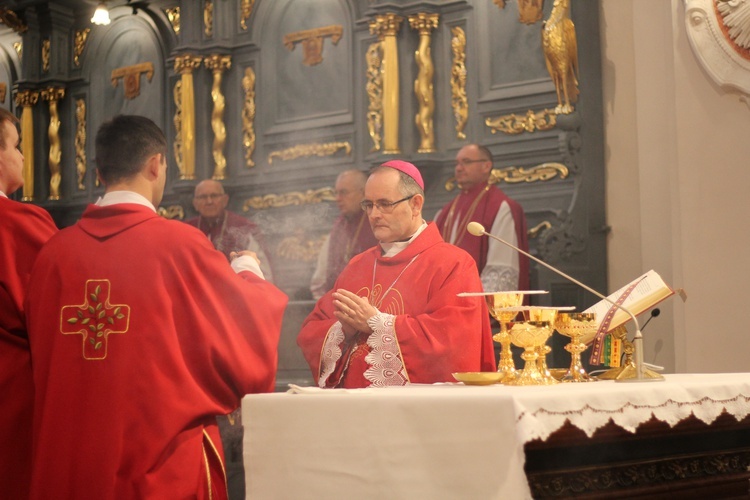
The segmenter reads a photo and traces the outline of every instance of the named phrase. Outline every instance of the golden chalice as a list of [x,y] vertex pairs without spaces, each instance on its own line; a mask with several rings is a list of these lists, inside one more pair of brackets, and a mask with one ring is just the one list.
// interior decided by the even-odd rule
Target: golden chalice
[[[547,356],[553,349],[545,343],[536,348],[538,356],[537,363],[540,374],[541,373],[544,385],[553,385],[560,382],[552,376],[547,364]],[[526,314],[531,321],[548,321],[554,324],[560,309],[553,307],[531,307]]]
[[493,336],[493,339],[501,345],[500,357],[498,365],[498,372],[503,373],[503,383],[512,379],[516,376],[516,371],[511,349],[511,341],[509,333],[509,324],[515,319],[518,314],[518,309],[507,309],[510,308],[517,308],[522,305],[524,293],[518,292],[497,292],[485,294],[485,297],[490,314],[500,323],[501,331]]
[[545,378],[540,371],[537,363],[539,356],[537,348],[544,345],[547,340],[552,333],[554,323],[547,321],[527,321],[515,323],[509,333],[512,343],[517,346],[521,347],[525,350],[521,356],[525,363],[524,370],[513,379],[503,383],[510,385],[528,386],[529,385],[545,385]]
[[561,334],[570,338],[570,343],[564,347],[571,355],[571,364],[569,369],[562,379],[563,382],[588,382],[597,380],[586,372],[581,362],[581,353],[587,349],[588,344],[592,342],[598,329],[598,325],[595,313],[560,313],[555,323],[555,329]]

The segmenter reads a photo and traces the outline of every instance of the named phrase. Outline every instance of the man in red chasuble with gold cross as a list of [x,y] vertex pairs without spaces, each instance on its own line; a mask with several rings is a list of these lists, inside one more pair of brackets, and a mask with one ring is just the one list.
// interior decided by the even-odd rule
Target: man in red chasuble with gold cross
[[521,205],[509,197],[495,185],[488,182],[493,165],[492,154],[485,146],[470,144],[460,149],[456,157],[455,179],[461,192],[438,213],[435,220],[444,240],[466,250],[476,261],[484,288],[486,292],[517,290],[529,290],[529,258],[491,238],[480,238],[470,235],[467,230],[468,223],[474,221],[479,222],[491,233],[528,252],[527,228],[525,216]]
[[453,381],[452,372],[494,371],[494,358],[488,311],[482,297],[457,297],[460,292],[481,292],[481,284],[475,262],[466,252],[443,241],[435,225],[423,221],[424,184],[418,169],[408,161],[392,160],[373,170],[367,181],[362,205],[379,245],[354,257],[338,278],[333,289],[323,296],[303,325],[297,340],[319,386],[355,388]]
[[287,297],[271,284],[248,271],[250,255],[242,255],[230,263],[197,228],[158,216],[155,208],[160,204],[166,180],[166,138],[160,129],[146,117],[120,115],[100,127],[95,140],[97,172],[106,188],[105,196],[85,210],[79,223],[55,235],[41,252],[32,272],[26,304],[35,389],[31,498],[143,499],[148,498],[227,498],[227,486],[216,416],[236,410],[243,394],[273,391],[281,323]]

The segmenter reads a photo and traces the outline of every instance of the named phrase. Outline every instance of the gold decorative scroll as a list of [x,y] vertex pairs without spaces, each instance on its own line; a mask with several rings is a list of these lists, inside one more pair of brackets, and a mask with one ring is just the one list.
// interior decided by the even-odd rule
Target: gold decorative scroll
[[143,72],[150,83],[154,73],[154,67],[152,62],[145,62],[134,65],[114,69],[111,74],[111,81],[113,88],[117,87],[119,79],[122,78],[126,99],[133,99],[140,94],[140,77]]
[[522,23],[531,25],[541,20],[543,15],[543,8],[544,0],[518,0],[519,20]]
[[539,233],[552,227],[552,224],[548,221],[544,221],[533,227],[527,230],[527,234],[529,238],[536,238],[539,234]]
[[5,103],[6,96],[7,92],[7,87],[6,83],[2,82],[0,82],[0,103]]
[[465,139],[466,135],[464,129],[468,120],[468,103],[466,91],[467,72],[465,64],[466,60],[466,36],[464,30],[460,27],[454,27],[450,29],[452,34],[451,45],[453,56],[453,61],[451,71],[451,79],[450,83],[451,87],[453,112],[456,122],[456,135],[458,139]]
[[275,157],[283,161],[287,161],[302,157],[318,156],[321,157],[334,155],[339,149],[344,149],[346,155],[350,155],[352,150],[350,142],[334,142],[330,143],[315,143],[298,145],[282,150],[271,152],[268,157],[268,163],[272,164]]
[[542,29],[542,47],[547,69],[555,86],[558,104],[554,111],[558,114],[571,114],[574,110],[573,104],[577,101],[578,93],[578,72],[577,43],[575,27],[570,17],[570,0],[555,0],[549,17],[545,22]]
[[418,67],[418,74],[414,84],[414,92],[420,107],[415,117],[415,123],[420,134],[420,144],[418,148],[418,153],[429,153],[435,151],[435,140],[433,116],[435,107],[433,82],[434,66],[431,55],[431,32],[438,27],[439,14],[419,13],[408,17],[411,28],[419,32],[419,45],[414,57]]
[[213,35],[213,25],[214,21],[213,16],[213,0],[205,0],[204,7],[203,15],[204,25],[204,33],[206,37],[211,38]]
[[504,9],[506,5],[506,0],[493,0],[493,1],[500,9]]
[[397,41],[396,37],[404,18],[392,13],[388,14],[375,16],[375,20],[369,24],[370,33],[377,35],[379,40],[383,43],[383,59],[382,72],[384,77],[383,88],[384,154],[400,154],[398,125],[399,115],[399,71]]
[[22,60],[23,46],[22,42],[14,42],[12,45],[17,54],[20,60],[21,58]]
[[248,30],[247,21],[251,15],[255,0],[241,0],[240,4],[240,26],[242,30]]
[[211,124],[214,135],[212,151],[214,162],[214,170],[212,178],[216,180],[221,180],[226,178],[226,159],[223,151],[226,140],[226,129],[223,119],[225,104],[225,98],[221,91],[221,87],[223,71],[231,68],[231,56],[214,54],[205,58],[204,63],[207,68],[213,72],[213,83],[211,91],[211,95],[213,103],[213,109],[211,119]]
[[16,97],[16,105],[22,107],[21,124],[21,150],[24,157],[24,169],[23,174],[24,180],[22,201],[32,201],[34,192],[34,136],[33,113],[32,107],[38,102],[39,92],[27,90],[17,92]]
[[243,205],[243,211],[247,213],[250,209],[261,210],[271,208],[279,208],[287,206],[295,206],[313,204],[329,201],[335,201],[335,195],[333,187],[326,187],[314,190],[308,190],[305,192],[292,192],[280,194],[270,194],[246,199]]
[[191,180],[195,178],[195,110],[194,101],[193,70],[199,67],[202,61],[201,57],[190,54],[175,56],[175,72],[181,75],[180,81],[176,83],[174,90],[174,96],[176,108],[174,122],[177,135],[174,145],[175,158],[180,174],[180,179]]
[[323,43],[325,37],[331,37],[332,44],[337,45],[343,34],[343,27],[340,25],[332,25],[323,27],[291,33],[284,35],[283,40],[284,45],[288,50],[293,51],[297,43],[302,43],[304,52],[303,64],[309,66],[313,66],[322,62]]
[[554,110],[548,109],[544,109],[537,112],[532,110],[528,110],[525,116],[513,114],[505,115],[495,118],[487,118],[484,123],[490,128],[492,133],[500,132],[511,135],[516,135],[525,132],[544,131],[552,129],[556,126],[556,114]]
[[383,116],[383,95],[382,56],[383,46],[382,42],[375,42],[370,45],[366,53],[367,70],[366,71],[366,90],[369,100],[367,119],[368,131],[374,146],[370,149],[370,152],[380,151],[381,147],[381,135]]
[[183,220],[185,216],[184,210],[181,205],[172,205],[165,208],[163,207],[158,207],[157,212],[158,215],[167,219],[174,219]]
[[320,252],[327,235],[324,235],[314,240],[304,240],[299,236],[289,236],[280,241],[276,250],[276,254],[289,260],[307,262],[311,262],[316,260]]
[[28,26],[24,24],[15,12],[11,10],[6,7],[0,7],[0,23],[4,24],[10,28],[14,31],[20,34],[25,32],[28,30]]
[[49,38],[45,38],[47,39],[42,40],[41,50],[42,72],[47,73],[49,70],[50,64],[50,60],[51,42]]
[[61,143],[59,135],[60,122],[59,118],[57,105],[58,101],[64,97],[65,92],[64,88],[54,87],[50,87],[41,91],[41,97],[48,102],[50,116],[48,130],[48,137],[50,145],[48,160],[50,175],[50,188],[49,200],[60,200],[61,171]]
[[84,98],[80,98],[76,100],[76,113],[75,111],[76,121],[75,150],[75,162],[77,174],[77,182],[79,190],[85,190],[84,180],[87,169],[86,148],[86,104]]
[[245,155],[245,163],[247,167],[252,167],[256,165],[252,157],[255,149],[256,141],[256,136],[254,128],[254,121],[256,112],[255,97],[255,83],[256,79],[254,71],[251,67],[246,67],[241,83],[244,93],[244,103],[242,113],[243,135],[243,144]]
[[[559,176],[560,179],[565,179],[569,173],[568,167],[560,163],[550,162],[538,165],[527,169],[523,167],[508,167],[500,169],[492,169],[488,183],[493,184],[503,182],[511,184],[522,183],[522,182],[529,183],[543,181],[547,181]],[[456,187],[455,178],[450,178],[445,185],[445,190],[450,191]]]
[[90,33],[90,28],[86,28],[81,30],[76,30],[74,36],[74,58],[73,60],[76,67],[80,67],[80,57],[85,47],[88,37]]
[[180,7],[178,6],[173,8],[165,8],[164,11],[172,27],[174,32],[179,35],[181,27],[180,22]]

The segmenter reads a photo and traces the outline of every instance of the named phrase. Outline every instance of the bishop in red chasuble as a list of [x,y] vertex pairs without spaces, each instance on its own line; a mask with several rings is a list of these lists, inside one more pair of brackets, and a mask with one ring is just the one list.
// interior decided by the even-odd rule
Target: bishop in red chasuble
[[453,381],[451,372],[494,371],[494,356],[487,308],[481,297],[457,297],[460,292],[480,292],[482,288],[475,262],[465,251],[444,242],[434,224],[426,224],[420,216],[424,198],[422,180],[417,168],[407,162],[390,161],[373,171],[366,184],[363,206],[379,245],[353,258],[339,277],[333,289],[321,298],[302,326],[298,341],[319,386],[355,388]]
[[[97,169],[108,190],[101,200],[86,209],[79,223],[58,233],[41,251],[31,276],[27,298],[28,324],[35,387],[33,464],[31,498],[143,499],[148,498],[226,498],[226,481],[216,416],[236,410],[244,394],[273,391],[281,320],[287,297],[270,283],[244,270],[236,274],[223,256],[200,231],[181,222],[164,219],[155,213],[166,178],[166,140],[154,123],[143,117],[119,116],[101,126],[96,139]],[[124,162],[137,169],[135,174],[125,173],[117,166]]]

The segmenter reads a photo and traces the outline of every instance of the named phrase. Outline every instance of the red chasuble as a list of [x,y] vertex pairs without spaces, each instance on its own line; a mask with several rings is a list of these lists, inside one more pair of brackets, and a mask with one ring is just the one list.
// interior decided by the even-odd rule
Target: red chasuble
[[337,278],[352,257],[376,245],[377,241],[373,234],[365,213],[361,212],[358,216],[348,219],[343,216],[339,216],[334,223],[330,235],[328,257],[326,271],[326,282],[324,290],[331,290]]
[[[464,192],[460,193],[455,199],[442,208],[436,220],[437,227],[445,237],[447,231],[451,231],[453,225],[458,219],[459,225],[459,231],[454,244],[467,251],[475,260],[481,275],[487,263],[488,250],[490,245],[502,245],[488,237],[477,237],[470,234],[466,229],[468,222],[476,221],[483,225],[486,231],[491,232],[496,217],[503,203],[507,204],[512,214],[517,245],[521,250],[529,251],[526,221],[522,207],[517,202],[510,198],[494,184],[481,183]],[[519,253],[519,275],[518,290],[529,290],[529,258]],[[508,235],[498,234],[498,237],[509,239]]]
[[412,383],[429,383],[454,381],[450,373],[472,371],[495,371],[495,366],[488,311],[482,297],[457,297],[458,292],[480,292],[482,287],[474,261],[466,252],[443,241],[434,224],[430,223],[426,229],[399,254],[391,258],[382,258],[379,245],[353,258],[337,280],[334,289],[344,288],[367,298],[386,316],[373,333],[360,333],[352,343],[344,343],[340,325],[333,314],[332,291],[323,296],[303,325],[297,340],[319,386],[355,388]]
[[288,298],[273,285],[248,272],[236,276],[224,258],[198,230],[180,222],[167,220],[145,207],[133,203],[105,207],[89,206],[79,223],[58,233],[41,252],[30,280],[27,303],[29,335],[36,389],[32,481],[32,498],[90,498],[94,499],[205,498],[227,495],[216,416],[237,409],[242,395],[273,390],[282,315]]
[[0,399],[0,498],[28,498],[31,470],[31,432],[33,397],[33,385],[23,300],[33,264],[42,246],[58,230],[47,212],[36,206],[17,202],[0,196]]

